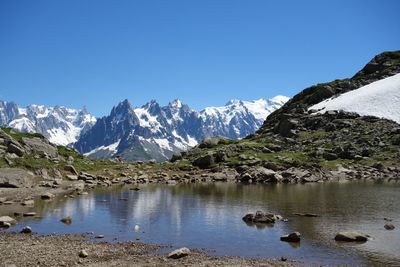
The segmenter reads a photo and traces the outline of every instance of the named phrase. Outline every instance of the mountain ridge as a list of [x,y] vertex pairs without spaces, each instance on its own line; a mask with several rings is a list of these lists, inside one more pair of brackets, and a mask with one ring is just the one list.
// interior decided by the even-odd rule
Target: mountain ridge
[[[153,100],[140,107],[133,107],[126,99],[113,108],[109,115],[100,118],[90,131],[85,132],[75,145],[79,151],[95,158],[101,158],[113,156],[119,156],[130,161],[155,159],[161,161],[168,159],[173,155],[196,145],[206,137],[217,136],[223,136],[235,139],[244,137],[255,132],[261,125],[267,115],[282,105],[289,98],[282,96],[278,96],[269,100],[262,99],[251,101],[231,100],[223,107],[208,107],[199,112],[191,108],[177,99],[170,102],[165,106],[160,106],[157,101]],[[116,119],[119,115],[114,112],[119,109],[125,114],[131,114],[132,118],[129,122],[124,122],[122,127],[121,122]],[[116,122],[111,125],[110,121]]]
[[97,158],[109,158],[117,155],[129,161],[155,159],[159,161],[167,160],[174,154],[185,150],[196,145],[207,137],[218,135],[236,139],[253,133],[260,127],[266,116],[287,101],[289,97],[277,96],[271,99],[260,99],[252,101],[239,100],[235,99],[228,101],[225,106],[215,107],[208,107],[200,111],[196,111],[180,101],[176,99],[161,107],[156,100],[152,100],[139,107],[134,107],[126,98],[111,109],[110,114],[97,119],[84,108],[80,109],[73,109],[62,106],[49,107],[33,104],[23,108],[12,102],[0,101],[0,125],[12,128],[20,132],[32,133],[36,132],[44,135],[49,141],[58,145],[66,145],[73,146],[86,155]]
[[96,118],[89,113],[84,106],[82,109],[75,109],[59,106],[49,107],[42,105],[31,104],[24,108],[19,107],[15,102],[0,101],[0,125],[14,129],[20,132],[39,133],[45,136],[51,142],[60,145],[70,145],[78,140],[80,134],[88,129],[96,122]]

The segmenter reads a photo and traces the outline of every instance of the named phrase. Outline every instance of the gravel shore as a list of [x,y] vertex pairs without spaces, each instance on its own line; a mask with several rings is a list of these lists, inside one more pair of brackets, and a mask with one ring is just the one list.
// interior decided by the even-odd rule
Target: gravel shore
[[[157,249],[169,250],[174,250],[165,246],[128,242],[112,244],[105,242],[89,242],[86,235],[51,235],[45,236],[33,234],[24,234],[4,232],[0,232],[0,245],[1,249],[0,258],[0,266],[79,266],[178,266],[295,266],[296,264],[292,262],[283,262],[279,260],[258,260],[246,259],[235,257],[214,257],[206,255],[202,250],[192,250],[189,256],[179,259],[168,259],[166,254],[157,254]],[[85,258],[79,257],[80,250],[85,250],[89,255]]]

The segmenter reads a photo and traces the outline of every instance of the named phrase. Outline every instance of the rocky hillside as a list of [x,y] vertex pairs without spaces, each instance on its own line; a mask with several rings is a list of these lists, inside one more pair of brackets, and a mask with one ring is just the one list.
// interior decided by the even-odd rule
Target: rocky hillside
[[307,182],[344,177],[353,179],[360,178],[388,179],[400,177],[400,125],[393,121],[372,116],[361,116],[355,113],[334,110],[323,113],[316,113],[308,110],[309,107],[333,96],[337,96],[400,73],[400,52],[384,52],[377,56],[352,78],[314,86],[306,89],[294,97],[281,108],[269,115],[262,127],[256,134],[249,136],[242,140],[210,139],[191,150],[173,158],[172,161],[216,172],[228,169],[238,171],[237,179],[246,182],[250,181],[257,182],[295,182],[300,181]]
[[84,108],[80,110],[72,109],[60,106],[52,107],[48,107],[41,105],[30,105],[25,108],[21,108],[17,104],[10,102],[0,101],[0,126],[9,127],[21,132],[34,133],[39,133],[46,137],[53,143],[60,145],[68,145],[76,142],[82,132],[84,132],[94,125],[97,119],[93,116]]
[[[114,184],[131,182],[147,167],[142,164],[131,164],[108,160],[94,160],[80,154],[75,150],[71,148],[63,146],[57,146],[50,142],[43,136],[39,134],[20,133],[8,128],[0,128],[0,205],[5,196],[12,199],[21,197],[12,194],[19,193],[31,196],[51,191],[55,193],[87,190],[97,185],[108,186]],[[155,172],[159,171],[160,167],[154,165],[151,172]],[[6,191],[10,188],[19,188],[19,191]]]
[[400,51],[394,51],[392,52],[385,52],[376,56],[360,71],[351,78],[340,80],[336,80],[328,83],[318,84],[305,89],[291,99],[281,108],[270,114],[260,130],[260,132],[273,126],[287,116],[287,114],[304,114],[308,112],[308,108],[327,99],[359,88],[377,81],[394,75],[400,73]]
[[158,161],[164,161],[168,159],[174,154],[195,146],[205,138],[211,136],[224,136],[234,139],[241,138],[256,131],[262,124],[267,115],[283,105],[289,98],[282,96],[278,96],[268,100],[261,99],[254,101],[247,101],[233,100],[221,107],[209,107],[199,112],[192,109],[187,105],[178,100],[171,102],[166,106],[160,106],[156,101],[152,101],[141,107],[133,107],[127,99],[113,108],[109,116],[98,119],[97,123],[89,130],[82,134],[75,146],[79,151],[93,158],[107,158],[119,156],[128,161],[147,160],[154,159]]

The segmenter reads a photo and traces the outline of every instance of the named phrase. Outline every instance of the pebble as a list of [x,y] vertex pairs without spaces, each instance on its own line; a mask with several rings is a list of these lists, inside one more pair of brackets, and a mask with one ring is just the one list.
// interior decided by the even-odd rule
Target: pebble
[[280,238],[281,241],[292,242],[300,242],[300,236],[301,236],[299,232],[294,232],[288,235],[282,236]]
[[190,254],[190,250],[188,248],[184,247],[182,248],[180,248],[169,253],[167,257],[173,259],[177,259],[188,256]]
[[34,200],[27,200],[23,202],[22,201],[21,205],[26,206],[33,206],[34,204]]
[[46,193],[41,195],[41,199],[47,200],[51,199],[55,197],[55,195],[51,193]]
[[384,227],[386,230],[394,230],[395,228],[396,227],[392,224],[388,223],[389,224],[385,224]]
[[32,233],[32,228],[29,226],[25,226],[21,231],[21,233],[27,234]]
[[72,217],[68,216],[66,217],[61,219],[60,221],[63,223],[68,225],[72,223]]
[[88,253],[84,250],[81,250],[79,253],[79,257],[84,258],[88,257]]
[[28,213],[23,213],[24,218],[25,217],[29,217],[36,216],[36,212],[26,212]]
[[133,188],[128,189],[134,191],[139,191],[141,189],[137,187]]

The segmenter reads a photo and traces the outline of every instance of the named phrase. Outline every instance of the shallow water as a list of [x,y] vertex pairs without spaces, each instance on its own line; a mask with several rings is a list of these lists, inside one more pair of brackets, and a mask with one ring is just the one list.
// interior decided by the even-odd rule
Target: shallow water
[[[39,201],[32,210],[41,215],[42,219],[23,218],[13,230],[18,230],[27,225],[31,226],[36,233],[73,233],[92,232],[103,235],[107,241],[123,241],[139,239],[143,242],[166,244],[171,244],[177,247],[184,246],[195,248],[204,248],[216,255],[234,255],[255,258],[278,258],[282,256],[305,263],[322,263],[328,265],[346,264],[350,265],[383,266],[396,266],[400,260],[400,240],[399,227],[390,232],[384,229],[384,217],[393,219],[392,223],[397,226],[400,221],[400,185],[396,184],[360,182],[347,183],[327,183],[288,185],[282,184],[274,185],[208,184],[196,184],[169,186],[165,185],[153,185],[141,186],[141,191],[132,191],[127,187],[95,190],[88,195],[75,198],[60,198],[50,202]],[[272,226],[258,227],[248,225],[240,219],[247,213],[258,210],[279,214],[290,220],[287,222],[279,221]],[[373,239],[363,244],[344,244],[333,240],[337,231],[356,230],[370,235]],[[299,246],[279,241],[280,236],[297,230],[303,235]],[[296,212],[320,214],[320,217],[297,217],[292,214]],[[71,225],[62,224],[59,220],[66,216],[70,216],[74,219]],[[134,225],[140,225],[140,231],[134,232]]]

